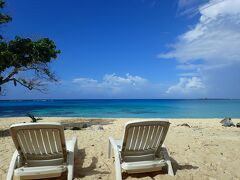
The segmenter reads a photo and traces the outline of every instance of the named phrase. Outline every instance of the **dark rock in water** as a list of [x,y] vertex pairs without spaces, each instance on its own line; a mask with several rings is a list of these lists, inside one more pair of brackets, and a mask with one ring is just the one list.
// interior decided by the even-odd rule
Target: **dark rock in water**
[[179,124],[176,126],[185,126],[191,128],[189,127],[191,126],[186,123],[182,123],[184,124]]
[[219,122],[223,125],[221,126],[228,127],[235,126],[231,119],[232,118],[225,118]]
[[81,128],[79,127],[72,127],[71,130],[81,130]]
[[240,128],[240,122],[235,125],[237,126],[235,127]]

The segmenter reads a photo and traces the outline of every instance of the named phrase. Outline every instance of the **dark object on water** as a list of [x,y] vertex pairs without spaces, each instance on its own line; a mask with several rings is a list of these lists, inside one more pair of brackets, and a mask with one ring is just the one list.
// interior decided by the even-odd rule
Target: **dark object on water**
[[176,126],[185,126],[191,128],[189,127],[191,126],[186,123],[182,123],[184,124],[179,124]]
[[32,114],[28,113],[25,115],[28,116],[30,119],[31,117],[31,122],[35,123],[36,122],[39,120],[42,120],[42,118],[34,118],[36,117]]
[[240,122],[235,125],[237,126],[235,127],[240,128]]
[[235,127],[234,123],[232,122],[231,118],[225,118],[219,122],[223,125],[221,126],[228,127],[234,126]]
[[72,127],[71,130],[81,130],[81,128],[79,127]]

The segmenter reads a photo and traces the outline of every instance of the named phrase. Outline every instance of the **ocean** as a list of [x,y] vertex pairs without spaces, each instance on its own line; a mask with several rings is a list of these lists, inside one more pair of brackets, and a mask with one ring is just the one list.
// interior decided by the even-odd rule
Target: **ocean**
[[190,118],[223,118],[225,117],[240,118],[240,100],[204,100],[206,99],[196,100],[152,99],[108,99],[104,100],[10,100],[8,101],[4,100],[0,101],[0,117],[12,117],[25,116],[28,112],[36,116],[63,117],[96,117],[119,118]]
[[197,100],[190,100],[156,99],[137,99],[111,99],[106,100],[8,100],[10,101],[4,100],[0,101],[0,117],[19,117],[26,116],[27,112],[37,116],[62,117],[96,117],[119,118],[127,118],[125,117],[134,118],[223,118],[225,117],[240,118],[240,100],[207,100],[203,99]]

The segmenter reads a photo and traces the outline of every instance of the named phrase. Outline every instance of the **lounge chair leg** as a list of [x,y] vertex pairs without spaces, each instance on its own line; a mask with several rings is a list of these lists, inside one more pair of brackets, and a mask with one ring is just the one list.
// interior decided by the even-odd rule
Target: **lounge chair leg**
[[71,141],[71,145],[67,148],[69,148],[68,151],[68,163],[67,170],[68,168],[67,180],[73,180],[74,172],[74,156],[76,152],[77,145],[77,141],[76,137],[73,137]]
[[168,170],[168,175],[173,176],[174,176],[174,174],[172,166],[171,161],[167,161],[166,164],[167,162]]

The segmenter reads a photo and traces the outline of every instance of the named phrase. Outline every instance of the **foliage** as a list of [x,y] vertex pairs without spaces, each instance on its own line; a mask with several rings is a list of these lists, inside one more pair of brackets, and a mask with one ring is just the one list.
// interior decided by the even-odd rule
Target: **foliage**
[[[0,12],[0,24],[6,23],[12,20],[12,19],[9,15],[3,14],[5,13]],[[5,5],[5,2],[2,0],[0,0],[0,9],[3,9]]]
[[[17,36],[13,40],[7,41],[0,35],[0,93],[2,85],[11,82],[15,85],[19,84],[29,89],[29,90],[36,89],[42,91],[46,90],[45,87],[47,81],[52,82],[57,82],[57,79],[55,75],[50,69],[49,64],[52,60],[57,58],[57,56],[60,52],[56,47],[55,42],[47,38],[43,38],[35,41],[29,38],[24,38]],[[6,23],[12,20],[10,16],[3,14],[5,13],[0,12],[0,24]],[[4,8],[5,2],[0,0],[0,10]]]
[[26,116],[29,116],[27,117],[31,118],[31,122],[35,123],[36,122],[39,120],[42,120],[42,118],[35,118],[35,116],[29,113],[27,113]]

